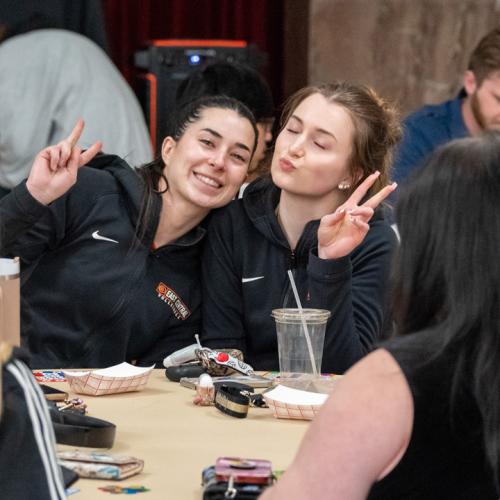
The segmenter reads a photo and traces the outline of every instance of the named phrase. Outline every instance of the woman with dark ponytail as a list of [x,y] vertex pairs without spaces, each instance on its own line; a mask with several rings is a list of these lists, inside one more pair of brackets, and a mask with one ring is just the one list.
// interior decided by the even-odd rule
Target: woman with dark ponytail
[[83,153],[76,145],[84,124],[79,122],[69,137],[57,145],[46,148],[35,159],[29,178],[0,201],[1,255],[20,255],[22,264],[22,343],[30,350],[32,368],[59,367],[101,367],[127,361],[145,365],[160,362],[168,354],[193,342],[200,318],[199,253],[205,230],[201,224],[211,209],[225,205],[234,197],[243,181],[256,146],[257,132],[255,121],[250,111],[237,100],[215,95],[194,101],[179,110],[157,160],[136,170],[132,169],[120,157],[98,154],[99,142]]
[[500,246],[500,133],[491,132],[486,135],[454,141],[436,151],[399,196],[395,214],[402,241],[395,268],[394,305],[398,336],[354,366],[338,384],[306,436],[295,460],[277,486],[264,495],[265,500],[277,499],[322,498],[349,500],[366,499],[420,499],[424,500],[461,499],[497,500],[500,494],[500,272],[498,253]]

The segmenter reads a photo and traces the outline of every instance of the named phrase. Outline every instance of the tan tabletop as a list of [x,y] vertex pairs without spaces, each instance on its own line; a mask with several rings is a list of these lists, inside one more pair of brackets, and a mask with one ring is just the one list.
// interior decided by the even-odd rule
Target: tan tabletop
[[[98,487],[110,484],[125,485],[143,485],[152,491],[138,494],[138,499],[150,500],[157,499],[202,499],[202,490],[200,486],[202,469],[213,464],[218,456],[231,456],[272,460],[273,469],[285,469],[291,462],[308,425],[306,421],[275,419],[269,409],[250,408],[248,418],[242,419],[227,416],[213,407],[199,407],[191,404],[195,391],[166,380],[163,370],[154,370],[145,389],[141,392],[136,392],[96,397],[82,396],[89,408],[89,415],[111,421],[118,427],[112,453],[131,455],[144,460],[145,464],[143,473],[121,481],[79,479],[74,486],[80,489],[80,493],[70,496],[71,500],[92,500],[98,498],[117,498],[113,494],[100,491]],[[61,389],[70,387],[65,383],[52,384]],[[74,448],[58,445],[59,450]]]

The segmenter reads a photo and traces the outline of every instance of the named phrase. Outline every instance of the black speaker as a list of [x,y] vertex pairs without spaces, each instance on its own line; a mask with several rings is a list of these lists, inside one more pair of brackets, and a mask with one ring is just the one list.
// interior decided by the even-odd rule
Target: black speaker
[[135,53],[135,66],[143,71],[139,75],[136,88],[149,128],[152,143],[157,155],[160,151],[163,138],[167,135],[168,119],[175,102],[176,92],[180,83],[192,73],[211,63],[222,61],[227,62],[235,62],[247,65],[257,69],[263,61],[263,54],[258,52],[255,47],[239,40],[155,40],[144,50]]

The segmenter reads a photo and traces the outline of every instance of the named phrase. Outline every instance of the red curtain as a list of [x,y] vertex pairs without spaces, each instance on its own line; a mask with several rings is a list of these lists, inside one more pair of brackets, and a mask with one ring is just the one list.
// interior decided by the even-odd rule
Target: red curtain
[[127,79],[132,83],[135,72],[133,61],[134,52],[144,47],[149,40],[171,38],[214,39],[240,39],[256,45],[258,49],[268,55],[268,64],[261,70],[272,88],[277,104],[282,100],[282,61],[284,8],[282,0],[103,0],[105,16],[112,58]]

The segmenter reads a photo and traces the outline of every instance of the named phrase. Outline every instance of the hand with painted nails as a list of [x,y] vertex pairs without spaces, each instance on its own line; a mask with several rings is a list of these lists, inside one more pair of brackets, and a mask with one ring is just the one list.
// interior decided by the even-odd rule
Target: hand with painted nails
[[350,254],[364,239],[369,229],[369,222],[377,206],[396,189],[397,184],[393,183],[385,187],[361,205],[358,205],[380,174],[376,172],[366,178],[351,195],[348,200],[333,213],[322,217],[318,231],[318,257],[325,259],[336,259]]
[[36,156],[27,181],[26,186],[31,195],[42,204],[47,205],[67,192],[76,182],[78,169],[90,161],[101,149],[102,144],[99,140],[84,152],[76,145],[84,129],[84,122],[80,118],[69,136],[55,146],[50,146],[44,149]]

